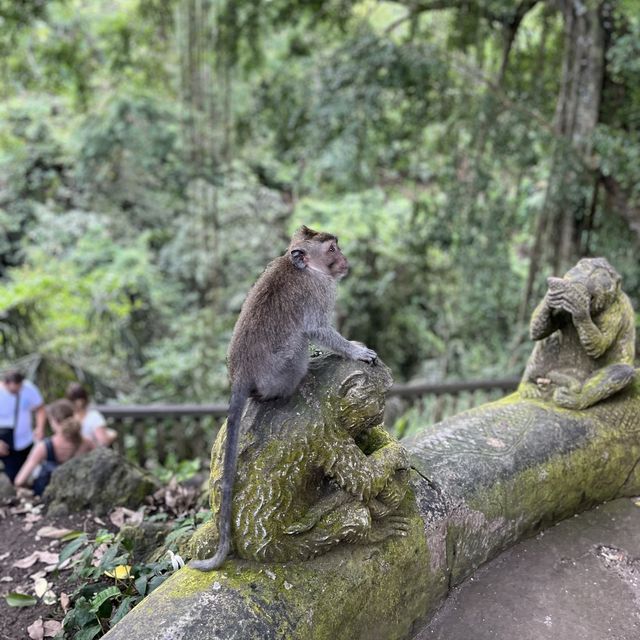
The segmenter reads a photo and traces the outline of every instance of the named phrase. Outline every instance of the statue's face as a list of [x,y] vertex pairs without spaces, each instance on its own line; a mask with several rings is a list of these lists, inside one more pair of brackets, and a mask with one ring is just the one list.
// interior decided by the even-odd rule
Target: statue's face
[[347,431],[354,436],[363,431],[381,423],[383,418],[385,402],[386,385],[379,383],[375,376],[369,376],[362,371],[351,375],[343,382],[341,392],[342,400],[340,404],[340,413],[339,418]]
[[[586,289],[590,297],[590,308],[595,314],[609,307],[618,294],[620,286],[620,277],[608,263],[600,258],[592,259],[586,258],[579,261],[576,266],[569,270],[562,279],[566,286],[578,286]],[[552,278],[548,280],[558,280]]]

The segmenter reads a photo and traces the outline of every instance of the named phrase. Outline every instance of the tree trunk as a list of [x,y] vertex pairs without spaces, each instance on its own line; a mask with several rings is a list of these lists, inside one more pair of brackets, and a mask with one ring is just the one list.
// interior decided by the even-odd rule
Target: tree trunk
[[541,216],[544,223],[538,225],[538,231],[544,229],[545,236],[541,251],[539,245],[531,255],[527,289],[521,312],[529,307],[533,291],[532,285],[544,263],[549,264],[555,274],[564,271],[578,258],[584,245],[581,241],[581,230],[589,226],[583,223],[591,216],[591,200],[594,196],[595,171],[592,167],[592,139],[599,117],[605,59],[605,32],[601,15],[604,2],[591,0],[557,0],[564,19],[564,49],[561,82],[555,113],[555,127],[558,137],[552,159],[547,192]]
[[565,45],[561,85],[556,108],[555,123],[558,133],[567,145],[558,145],[557,152],[562,156],[556,166],[558,171],[550,177],[551,215],[553,223],[550,227],[551,237],[556,239],[553,266],[555,271],[564,270],[579,256],[580,242],[577,231],[582,220],[588,218],[590,207],[589,198],[592,194],[594,173],[591,167],[592,137],[598,122],[604,67],[604,30],[601,19],[602,2],[571,0],[560,0],[565,26]]

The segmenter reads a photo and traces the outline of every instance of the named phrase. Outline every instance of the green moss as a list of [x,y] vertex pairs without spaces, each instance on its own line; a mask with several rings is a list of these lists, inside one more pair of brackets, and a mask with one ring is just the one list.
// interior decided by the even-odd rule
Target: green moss
[[[392,640],[408,637],[423,618],[446,593],[446,579],[442,572],[434,574],[430,566],[430,554],[424,534],[424,524],[416,507],[414,496],[408,496],[403,507],[410,515],[410,530],[407,538],[395,538],[379,545],[347,545],[309,562],[260,564],[236,560],[228,561],[221,570],[207,573],[185,568],[176,573],[127,617],[126,637],[139,638],[152,616],[176,615],[175,611],[196,609],[205,597],[209,607],[216,607],[216,593],[227,598],[232,594],[236,619],[228,623],[245,624],[250,618],[266,621],[270,630],[268,638],[330,640],[338,638],[377,640]],[[240,637],[264,640],[262,636],[247,634]],[[222,607],[230,606],[227,599]]]

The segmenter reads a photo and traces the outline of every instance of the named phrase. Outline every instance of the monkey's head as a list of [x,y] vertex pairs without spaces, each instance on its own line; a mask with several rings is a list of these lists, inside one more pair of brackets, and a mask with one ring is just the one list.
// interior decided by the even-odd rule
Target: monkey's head
[[605,258],[583,258],[560,279],[554,278],[548,278],[549,286],[583,286],[587,291],[590,298],[590,308],[593,313],[600,313],[611,305],[619,295],[621,282],[621,277]]
[[301,270],[308,270],[328,275],[338,280],[347,275],[349,267],[348,261],[341,251],[338,245],[338,238],[332,234],[315,231],[303,225],[292,237],[287,253],[294,266]]

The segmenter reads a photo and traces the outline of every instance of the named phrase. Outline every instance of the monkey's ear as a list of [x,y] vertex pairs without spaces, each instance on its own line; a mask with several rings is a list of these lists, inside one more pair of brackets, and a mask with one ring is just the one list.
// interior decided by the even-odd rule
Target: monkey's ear
[[298,247],[291,249],[289,254],[292,262],[295,267],[302,270],[307,267],[308,257],[307,252],[303,249]]

